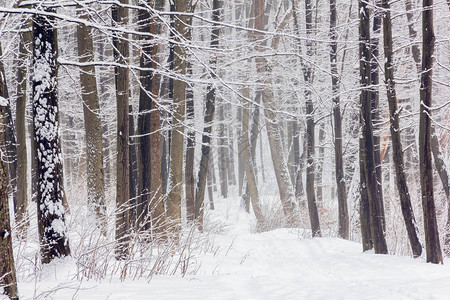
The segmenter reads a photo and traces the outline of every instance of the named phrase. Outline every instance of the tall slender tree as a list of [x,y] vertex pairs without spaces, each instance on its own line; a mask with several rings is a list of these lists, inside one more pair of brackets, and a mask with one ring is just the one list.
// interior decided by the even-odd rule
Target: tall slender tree
[[[18,294],[17,283],[12,244],[12,233],[10,223],[9,205],[7,188],[8,182],[7,169],[5,157],[6,153],[6,144],[5,146],[6,137],[5,133],[7,124],[7,107],[9,105],[9,99],[5,97],[6,78],[3,70],[0,70],[0,288],[3,289],[3,294],[12,299],[19,299]],[[1,44],[0,46],[0,53],[1,51]]]
[[[206,183],[207,183],[208,170],[211,164],[209,162],[211,154],[211,141],[212,123],[214,116],[216,96],[216,89],[213,82],[207,86],[208,92],[206,98],[206,103],[204,117],[204,126],[202,140],[202,152],[200,163],[200,167],[198,175],[198,183],[196,191],[195,205],[194,209],[195,217],[200,227],[203,227],[203,209]],[[213,6],[212,19],[215,24],[213,25],[213,29],[211,33],[211,38],[210,47],[217,50],[219,42],[220,27],[216,24],[221,21],[222,0],[213,0]],[[215,66],[217,58],[214,52],[211,63],[211,77],[216,79]]]
[[[129,149],[128,145],[129,137],[129,70],[126,66],[128,62],[129,50],[128,37],[128,33],[122,33],[121,36],[115,35],[113,40],[114,46],[114,57],[119,66],[115,67],[115,78],[117,111],[117,161],[116,165],[117,169],[116,202],[116,226],[115,231],[116,243],[116,259],[126,259],[129,253],[129,230],[130,228],[129,215]],[[116,26],[122,26],[128,24],[128,9],[126,6],[129,0],[120,0],[120,5],[114,5],[112,8],[112,16]]]
[[174,2],[175,6],[175,21],[172,29],[175,33],[174,56],[173,62],[174,66],[174,70],[178,76],[173,83],[173,104],[172,129],[172,134],[170,154],[170,186],[167,209],[168,216],[174,224],[176,232],[181,224],[181,208],[183,163],[184,135],[185,106],[186,94],[186,83],[184,77],[186,74],[186,47],[184,44],[189,34],[188,19],[186,12],[188,12],[188,0],[178,0]]
[[[381,208],[377,201],[377,192],[376,173],[374,155],[373,151],[374,147],[371,102],[371,92],[370,88],[371,80],[371,76],[370,21],[369,11],[367,2],[359,0],[359,13],[360,21],[359,30],[360,80],[361,89],[360,94],[360,106],[361,138],[360,145],[361,175],[365,181],[360,183],[363,190],[362,193],[367,193],[371,236],[376,254],[387,254],[387,246],[384,234],[383,225],[383,217]],[[367,211],[361,211],[361,217],[367,216]],[[362,196],[360,200],[364,200]]]
[[[90,63],[94,62],[94,55],[93,36],[92,29],[83,24],[77,25],[77,45],[79,61],[82,65],[80,68],[80,78],[82,93],[84,120],[86,147],[86,163],[88,204],[94,211],[99,226],[104,234],[106,234],[106,209],[105,198],[104,175],[103,171],[102,132],[99,101],[96,78],[96,73],[94,65]],[[80,18],[86,20],[88,17],[85,11],[80,11]]]
[[[36,14],[33,19],[33,123],[34,141],[37,157],[37,179],[38,183],[37,200],[37,206],[38,228],[40,240],[42,263],[48,263],[55,258],[71,255],[68,240],[66,236],[65,211],[63,203],[64,192],[63,171],[63,165],[59,132],[59,115],[57,87],[57,57],[58,53],[56,24],[53,17]],[[49,13],[53,11],[48,9]]]
[[337,188],[338,204],[338,231],[341,238],[348,239],[349,237],[349,218],[345,179],[342,147],[342,118],[340,109],[339,84],[339,78],[337,66],[337,34],[336,30],[337,22],[337,17],[336,0],[330,0],[330,25],[331,49],[330,54],[331,74],[332,84],[333,106],[334,132],[335,171],[336,175],[335,174]]
[[390,4],[388,0],[382,0],[382,6],[384,10],[383,17],[383,38],[384,42],[385,68],[384,72],[385,76],[385,82],[387,90],[387,96],[389,105],[390,125],[390,130],[392,142],[392,150],[396,176],[397,187],[399,194],[401,207],[410,243],[414,257],[419,257],[422,252],[422,247],[418,238],[418,232],[410,197],[409,191],[406,180],[406,176],[404,170],[404,166],[403,151],[400,139],[400,123],[398,111],[394,75],[393,52],[393,45],[391,21],[391,15]]
[[30,61],[30,57],[32,42],[31,21],[26,21],[20,33],[19,50],[19,59],[20,63],[17,69],[17,82],[16,118],[17,152],[17,183],[21,188],[17,190],[17,201],[19,208],[16,218],[16,222],[23,225],[24,232],[26,232],[29,223],[27,210],[28,206],[28,182],[27,169],[28,165],[26,137],[26,107],[27,97],[28,67]]
[[432,81],[432,76],[433,58],[435,39],[433,21],[433,0],[423,0],[422,27],[422,38],[423,42],[422,59],[422,67],[420,93],[420,101],[419,156],[419,160],[421,191],[425,232],[426,256],[427,262],[436,263],[443,263],[442,253],[441,251],[434,198],[432,167],[431,135]]

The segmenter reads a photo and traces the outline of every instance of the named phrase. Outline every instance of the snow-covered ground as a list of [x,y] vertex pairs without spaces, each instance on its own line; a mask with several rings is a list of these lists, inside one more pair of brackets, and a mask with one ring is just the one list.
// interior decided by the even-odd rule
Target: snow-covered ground
[[426,264],[423,258],[415,259],[408,257],[362,253],[362,248],[359,243],[333,238],[304,238],[305,234],[299,229],[279,229],[262,233],[251,233],[253,219],[237,209],[237,199],[216,202],[216,210],[208,215],[210,229],[205,247],[210,248],[192,257],[190,262],[191,268],[184,277],[180,274],[172,276],[164,275],[155,276],[150,280],[145,278],[120,280],[120,276],[110,276],[100,281],[90,280],[78,280],[76,275],[77,271],[75,257],[59,260],[47,266],[32,280],[23,280],[19,282],[21,299],[135,299],[450,299],[450,266]]

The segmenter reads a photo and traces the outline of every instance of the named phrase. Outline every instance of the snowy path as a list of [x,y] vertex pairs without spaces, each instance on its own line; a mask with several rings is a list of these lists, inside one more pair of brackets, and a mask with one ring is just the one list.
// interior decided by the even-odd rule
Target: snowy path
[[[423,259],[414,259],[406,257],[361,253],[361,244],[332,238],[302,239],[294,230],[282,229],[256,234],[250,234],[247,218],[237,212],[225,218],[223,212],[218,211],[214,218],[224,221],[228,227],[225,233],[215,235],[214,244],[218,250],[216,254],[209,253],[191,263],[202,264],[196,274],[184,277],[156,276],[149,282],[142,280],[121,282],[117,279],[99,283],[94,282],[72,283],[73,289],[64,288],[49,296],[52,299],[181,299],[359,299],[450,299],[450,265],[427,265]],[[18,286],[22,290],[23,299],[32,299],[32,292],[35,285],[22,283]],[[42,279],[40,291],[45,290],[44,285],[57,286],[57,282],[51,284],[52,278]],[[62,282],[60,276],[56,276],[58,281]],[[80,290],[75,291],[79,284]]]

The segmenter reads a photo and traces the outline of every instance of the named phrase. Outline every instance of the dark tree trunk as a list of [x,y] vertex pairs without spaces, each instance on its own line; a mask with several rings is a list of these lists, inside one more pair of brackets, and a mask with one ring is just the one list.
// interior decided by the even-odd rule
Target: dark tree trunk
[[[14,214],[17,221],[22,218],[18,216],[23,213],[23,204],[17,198],[17,156],[16,139],[15,135],[13,119],[10,104],[5,107],[6,113],[4,119],[6,126],[4,126],[5,134],[5,153],[3,157],[7,162],[8,178],[9,183],[8,188],[12,194],[14,209]],[[6,83],[6,80],[3,80],[2,85],[3,92],[4,98],[9,100],[9,95]],[[4,66],[3,61],[0,61],[0,73],[5,74]],[[2,56],[2,49],[0,46],[0,56]]]
[[420,109],[419,148],[421,192],[424,218],[426,253],[426,258],[427,262],[436,263],[443,263],[442,253],[441,250],[436,215],[433,188],[432,163],[431,138],[431,127],[432,87],[432,74],[434,45],[435,41],[433,21],[433,0],[423,0],[423,11],[422,15],[423,29],[422,33],[423,37],[422,66],[420,93]]
[[[315,130],[314,109],[311,89],[305,89],[304,93],[306,101],[306,133],[307,155],[306,180],[306,192],[311,225],[313,236],[321,236],[320,226],[315,191]],[[313,30],[313,5],[311,0],[305,0],[306,32],[308,36],[312,36]],[[309,62],[303,62],[303,74],[304,80],[312,86],[313,80],[313,69]],[[306,44],[308,60],[312,58],[313,52],[312,40],[308,40]]]
[[[152,68],[152,49],[153,51],[152,41],[148,41],[148,37],[142,36],[141,40],[142,54],[140,58],[140,67],[144,69],[140,71],[140,79],[141,87],[139,97],[139,103],[138,126],[137,130],[139,137],[139,152],[138,150],[139,160],[138,196],[137,207],[137,230],[150,230],[149,210],[148,212],[150,199],[151,181],[151,175],[152,167],[151,162],[150,133],[152,98],[156,96],[151,94],[152,90],[152,85],[153,71],[149,70]],[[149,11],[143,9],[138,12],[138,23],[140,32],[147,33],[151,33],[152,20]]]
[[64,183],[62,179],[63,167],[59,133],[59,116],[57,92],[57,35],[53,18],[36,15],[33,20],[33,114],[34,141],[37,157],[37,180],[38,184],[37,203],[38,228],[40,240],[42,263],[49,263],[55,258],[71,255],[68,240],[66,236],[65,209],[63,205]]
[[395,168],[397,187],[399,194],[402,212],[408,234],[410,243],[414,257],[419,257],[422,252],[422,247],[418,238],[418,232],[406,179],[404,167],[403,151],[400,138],[400,123],[398,111],[396,94],[394,76],[393,51],[393,46],[390,5],[388,0],[382,0],[383,7],[384,11],[383,22],[384,52],[385,56],[385,80],[389,105],[390,121],[390,130],[392,142],[393,160]]
[[371,84],[372,86],[371,95],[372,122],[373,126],[373,139],[374,147],[373,151],[375,168],[377,194],[376,203],[381,213],[383,229],[385,232],[385,217],[383,201],[382,182],[382,169],[380,155],[380,136],[378,128],[380,123],[379,102],[379,91],[378,87],[379,83],[379,71],[378,67],[379,63],[379,38],[381,31],[380,1],[376,0],[373,19],[373,33],[371,37],[371,65],[370,63],[371,71]]
[[[12,233],[10,224],[10,220],[8,196],[8,190],[7,168],[5,160],[0,158],[0,289],[3,289],[3,294],[12,299],[19,299],[18,294],[17,283],[12,244]],[[6,148],[6,135],[5,137],[7,122],[7,107],[9,104],[9,100],[5,92],[6,83],[4,70],[1,67],[0,74],[0,152],[5,154]],[[0,54],[1,52],[1,45],[0,47]]]
[[330,56],[333,102],[334,135],[335,167],[335,176],[337,189],[338,203],[338,231],[340,238],[349,239],[349,217],[347,199],[344,170],[342,136],[342,120],[340,108],[340,100],[339,93],[340,89],[339,82],[339,77],[337,67],[337,36],[336,27],[337,19],[336,0],[330,0],[330,25],[331,47]]
[[370,217],[370,229],[375,251],[378,254],[387,254],[387,244],[384,236],[383,223],[383,212],[377,200],[378,194],[377,189],[376,172],[376,168],[373,149],[374,148],[371,101],[371,92],[369,87],[371,83],[371,65],[370,34],[370,25],[369,10],[366,2],[360,1],[359,6],[360,24],[359,28],[360,42],[359,48],[360,58],[360,83],[361,87],[360,98],[360,105],[361,113],[360,117],[361,125],[361,130],[360,159],[363,167],[360,171],[364,173],[365,183],[361,186],[367,189]]
[[[129,212],[129,202],[130,198],[129,191],[129,176],[130,172],[129,167],[129,148],[128,144],[129,140],[129,69],[122,67],[115,67],[116,100],[117,102],[117,161],[116,170],[117,174],[116,197],[116,226],[115,230],[116,245],[115,254],[117,259],[122,260],[127,258],[129,254],[129,231],[130,227]],[[115,61],[121,65],[126,65],[129,54],[128,34],[124,33],[121,36],[115,35],[113,41],[115,48],[114,54]],[[121,6],[112,6],[112,19],[119,25],[126,25],[128,22],[128,8]],[[120,0],[120,4],[128,4],[128,0]]]

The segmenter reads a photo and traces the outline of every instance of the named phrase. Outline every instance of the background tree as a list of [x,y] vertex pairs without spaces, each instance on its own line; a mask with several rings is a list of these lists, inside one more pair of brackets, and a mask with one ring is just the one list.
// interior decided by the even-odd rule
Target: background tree
[[420,93],[420,107],[419,158],[421,190],[425,232],[426,254],[427,262],[436,263],[443,263],[436,217],[436,212],[434,198],[432,168],[431,135],[432,80],[433,55],[435,39],[433,21],[433,0],[423,0],[422,29],[422,38],[423,42],[422,57],[422,67]]

